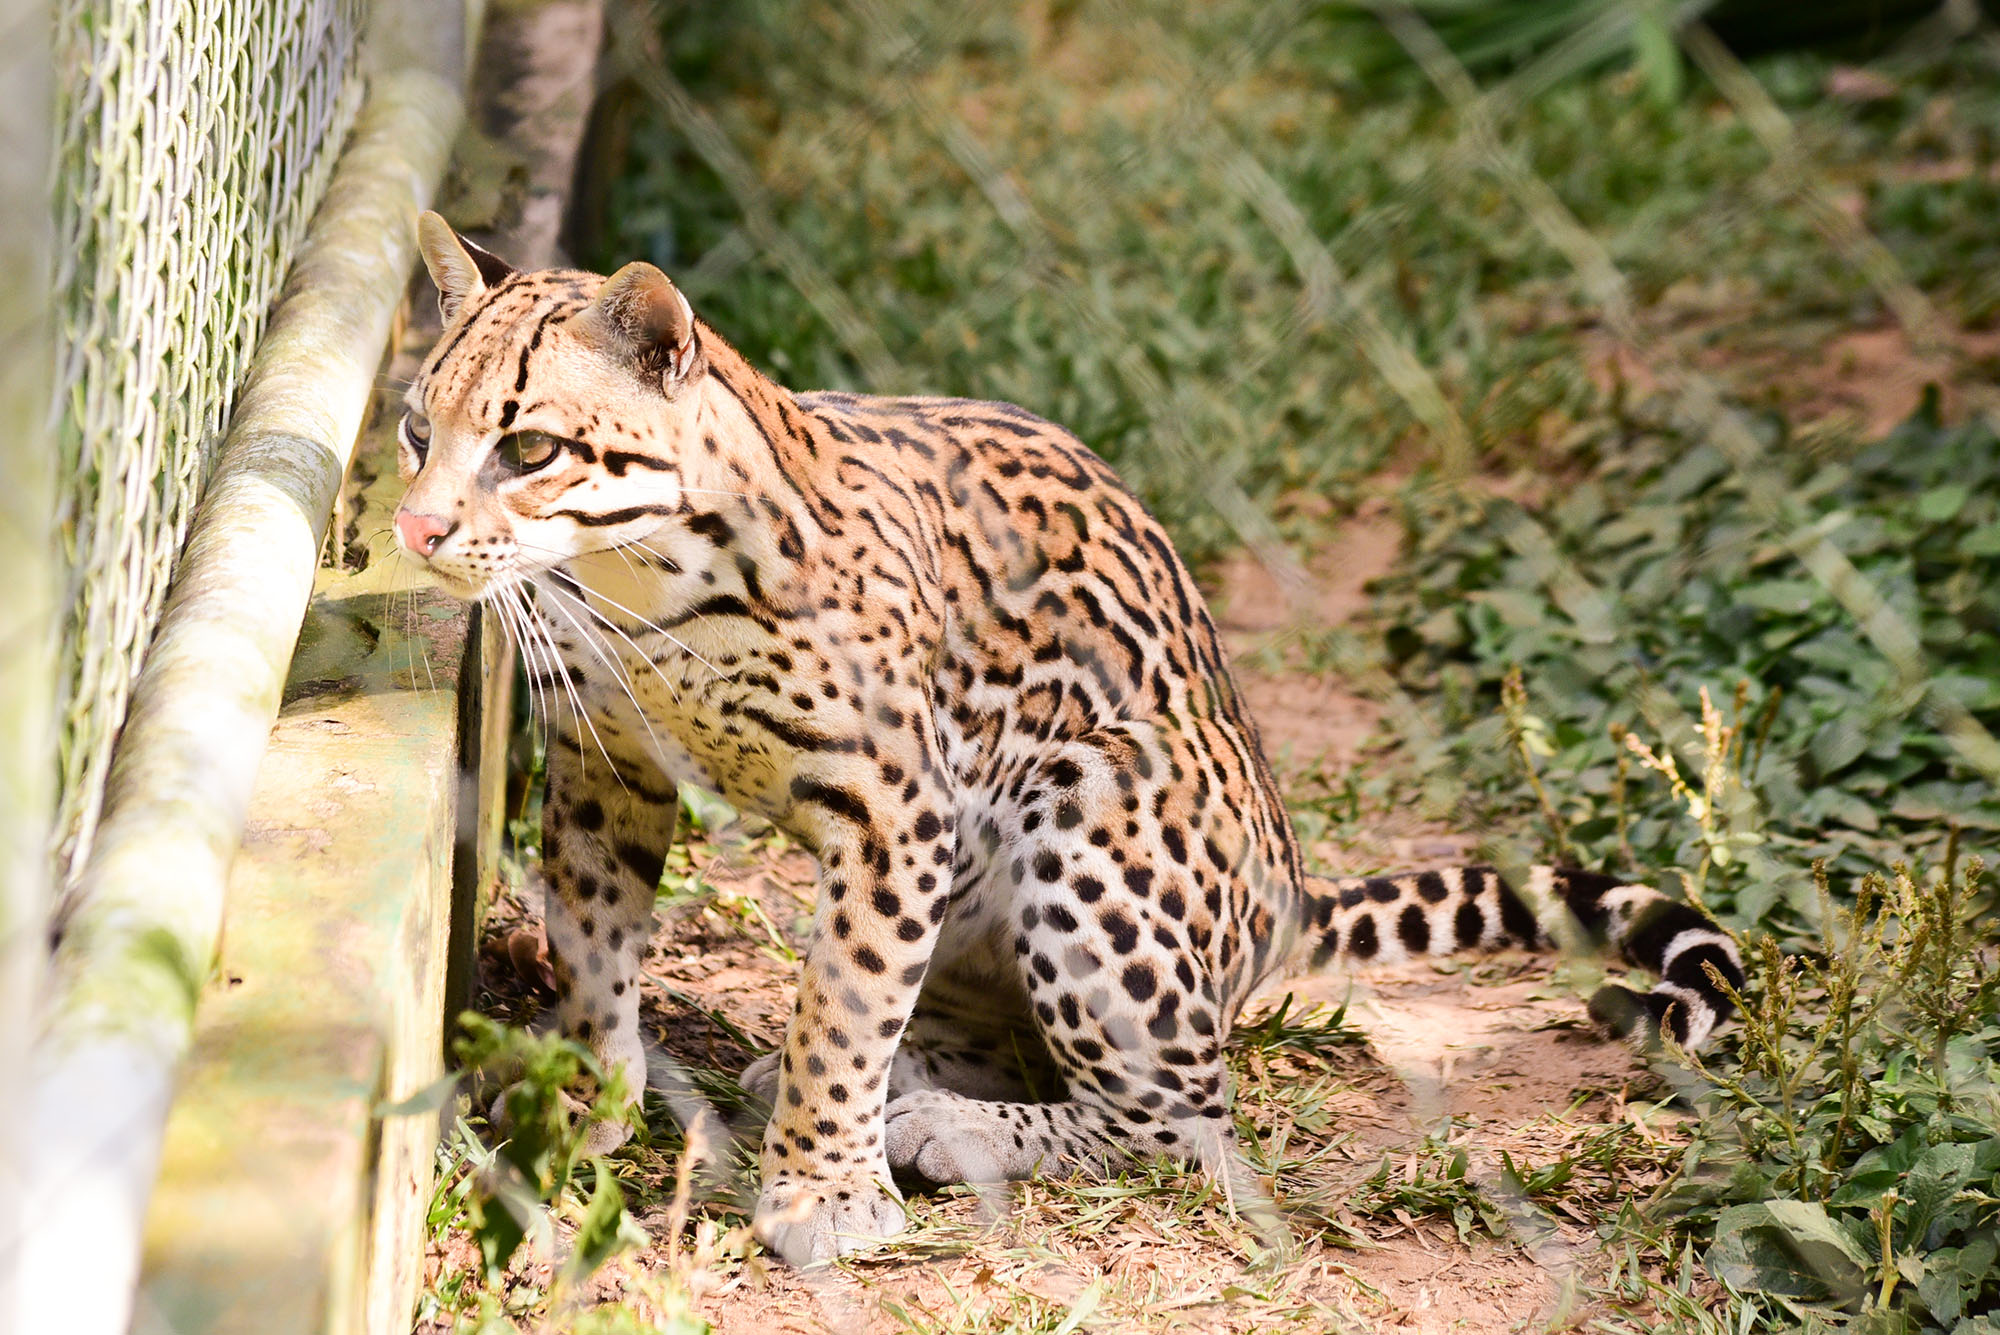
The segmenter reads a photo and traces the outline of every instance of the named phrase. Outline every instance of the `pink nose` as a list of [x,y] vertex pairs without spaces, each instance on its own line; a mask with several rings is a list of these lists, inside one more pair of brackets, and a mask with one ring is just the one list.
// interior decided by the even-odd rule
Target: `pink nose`
[[433,555],[440,542],[457,526],[452,522],[436,515],[415,513],[405,509],[399,509],[396,515],[395,524],[402,545],[414,554],[426,557]]

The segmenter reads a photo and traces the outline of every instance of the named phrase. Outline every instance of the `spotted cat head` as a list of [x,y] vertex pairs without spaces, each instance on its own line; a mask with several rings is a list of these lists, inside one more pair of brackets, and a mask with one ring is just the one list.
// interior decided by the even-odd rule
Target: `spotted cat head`
[[573,558],[646,544],[681,510],[686,482],[682,468],[695,414],[692,386],[702,373],[702,339],[691,308],[666,275],[648,263],[629,264],[608,279],[570,269],[523,273],[456,235],[438,214],[425,212],[418,223],[420,249],[439,293],[444,332],[406,394],[407,411],[399,429],[401,473],[408,486],[395,518],[396,541],[450,592],[470,599]]

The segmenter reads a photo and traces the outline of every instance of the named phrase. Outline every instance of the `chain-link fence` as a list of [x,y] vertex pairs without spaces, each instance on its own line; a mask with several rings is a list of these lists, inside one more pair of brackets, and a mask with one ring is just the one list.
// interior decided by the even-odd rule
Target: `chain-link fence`
[[54,835],[59,879],[80,865],[90,846],[108,765],[132,686],[240,380],[295,248],[328,180],[361,91],[355,63],[366,0],[313,0],[281,5],[232,0],[137,4],[116,0],[69,0],[57,14],[56,291],[58,354],[54,407],[61,471],[59,530],[66,571],[60,727],[61,796]]
[[[192,1039],[193,1009],[216,956],[228,877],[343,473],[351,457],[415,256],[410,220],[429,203],[458,127],[467,33],[479,10],[458,0],[378,6],[367,0],[58,0],[37,30],[53,35],[53,157],[45,177],[53,197],[53,413],[47,374],[37,384],[54,444],[53,556],[60,603],[38,638],[58,709],[59,806],[53,824],[54,872],[65,885],[53,954],[7,995],[34,988],[40,1003],[11,1018],[34,1028],[22,1079],[23,1131],[2,1148],[0,1233],[0,1286],[18,1290],[0,1327],[110,1332],[131,1326],[148,1200],[160,1168],[164,1125]],[[28,940],[41,956],[52,936],[31,902]]]

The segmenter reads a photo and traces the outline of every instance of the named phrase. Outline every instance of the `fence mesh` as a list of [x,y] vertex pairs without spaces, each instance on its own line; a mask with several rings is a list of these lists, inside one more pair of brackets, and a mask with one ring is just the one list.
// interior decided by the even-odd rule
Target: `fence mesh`
[[58,357],[53,406],[61,472],[59,531],[66,576],[60,696],[60,802],[54,834],[59,877],[81,865],[97,821],[106,769],[135,678],[240,381],[297,244],[324,188],[361,91],[355,63],[366,0],[309,0],[281,5],[249,0],[67,0],[57,17],[56,314]]

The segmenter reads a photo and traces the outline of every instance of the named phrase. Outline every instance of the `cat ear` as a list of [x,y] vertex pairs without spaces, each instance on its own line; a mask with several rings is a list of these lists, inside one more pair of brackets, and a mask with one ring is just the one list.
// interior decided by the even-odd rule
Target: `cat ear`
[[512,274],[515,270],[504,261],[460,236],[436,212],[426,211],[418,219],[419,247],[431,277],[438,291],[440,313],[448,325],[467,302]]
[[607,355],[636,365],[644,373],[678,381],[690,370],[697,345],[693,313],[685,298],[665,274],[651,264],[637,262],[624,266],[602,285],[589,307],[577,317],[579,332]]

